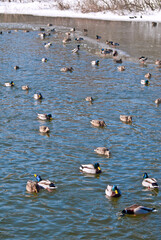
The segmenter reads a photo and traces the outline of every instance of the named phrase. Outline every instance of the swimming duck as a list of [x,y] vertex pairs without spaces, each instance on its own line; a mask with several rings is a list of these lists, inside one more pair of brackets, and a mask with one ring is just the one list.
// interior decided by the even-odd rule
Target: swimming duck
[[53,24],[49,23],[46,25],[49,27],[53,26]]
[[69,36],[68,38],[64,38],[62,42],[65,43],[71,42],[71,38]]
[[17,70],[19,69],[19,66],[14,66],[14,69]]
[[91,63],[92,67],[93,66],[97,65],[98,67],[99,63],[99,60],[95,60],[91,61]]
[[113,45],[113,41],[106,40],[106,44],[109,45]]
[[144,85],[149,85],[149,80],[143,80],[145,79],[141,80],[141,84]]
[[47,62],[47,58],[42,58],[42,62]]
[[158,188],[159,187],[156,179],[154,178],[149,178],[147,173],[144,173],[143,178],[142,184],[144,187],[153,188]]
[[108,148],[104,147],[98,147],[95,149],[94,150],[97,154],[104,155],[109,157],[110,156],[110,152]]
[[92,164],[81,165],[80,167],[80,171],[84,172],[82,173],[94,174],[98,174],[102,172],[100,167],[99,163],[95,163],[94,165]]
[[50,114],[37,114],[37,118],[44,121],[47,120],[52,120],[52,115]]
[[29,86],[28,85],[24,85],[23,87],[22,85],[22,90],[27,90],[25,91],[29,90]]
[[76,39],[74,40],[79,42],[85,40],[81,37],[77,37],[78,38],[74,38]]
[[96,36],[97,41],[99,41],[101,38],[101,36],[97,35]]
[[147,73],[147,75],[146,73],[144,77],[150,79],[152,75],[150,74],[152,73]]
[[154,211],[156,209],[154,208],[150,208],[142,206],[135,204],[134,205],[130,205],[132,206],[125,208],[122,212],[123,217],[125,214],[135,215],[142,214],[146,214]]
[[101,52],[101,54],[107,55],[105,54],[110,54],[114,51],[111,49],[103,49],[102,47]]
[[158,60],[158,58],[155,62],[155,64],[159,67],[161,67],[161,60]]
[[125,66],[119,66],[116,68],[120,71],[125,71]]
[[114,57],[118,56],[118,52],[116,50],[114,51],[113,52],[112,56]]
[[52,43],[48,42],[49,43],[45,43],[44,46],[46,48],[50,48],[48,47],[52,46]]
[[35,93],[34,95],[34,99],[38,100],[39,99],[43,99],[42,94],[40,93]]
[[132,116],[122,115],[120,115],[120,120],[125,123],[132,123]]
[[44,126],[40,126],[39,129],[40,133],[49,133],[50,129],[48,127]]
[[72,72],[73,70],[73,68],[71,67],[64,67],[59,70],[62,72]]
[[7,87],[11,87],[14,86],[14,82],[12,80],[10,83],[7,83],[3,84]]
[[111,197],[120,197],[121,196],[121,192],[116,185],[110,186],[111,185],[107,185],[107,189],[106,187],[105,192],[106,196]]
[[119,43],[114,43],[113,41],[112,46],[119,46]]
[[155,27],[157,26],[157,22],[152,22],[152,26]]
[[46,33],[41,33],[37,34],[39,35],[41,39],[45,39],[46,35]]
[[87,97],[86,96],[85,100],[91,102],[94,100],[91,96]]
[[36,182],[29,180],[28,182],[27,180],[26,189],[27,191],[31,193],[38,193],[40,189],[40,188]]
[[119,59],[113,58],[113,61],[117,63],[122,63],[122,59],[121,58]]
[[56,189],[57,188],[54,183],[49,180],[42,180],[41,176],[34,174],[35,177],[37,181],[38,186],[43,189],[52,190]]
[[145,64],[145,62],[146,62],[148,58],[143,56],[142,55],[139,59],[139,61],[141,64]]
[[156,104],[160,104],[161,102],[161,98],[159,98],[155,100],[155,102]]
[[78,44],[76,48],[72,50],[72,53],[79,53],[80,48],[80,44],[79,46]]
[[70,29],[71,32],[75,32],[76,28],[75,30],[75,27],[74,27]]
[[106,125],[104,121],[100,120],[94,120],[90,121],[91,124],[96,127],[105,127]]

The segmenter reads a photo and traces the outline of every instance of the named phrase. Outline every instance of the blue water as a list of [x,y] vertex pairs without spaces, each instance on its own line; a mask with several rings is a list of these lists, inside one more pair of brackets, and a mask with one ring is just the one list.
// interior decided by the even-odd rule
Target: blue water
[[[72,42],[65,45],[61,44],[65,34],[74,25],[64,26],[54,26],[56,30],[48,39],[42,40],[38,35],[40,26],[44,26],[47,30],[47,25],[16,23],[0,24],[3,33],[0,37],[0,104],[1,108],[0,117],[0,158],[1,162],[0,177],[1,206],[0,211],[0,239],[7,239],[117,239],[160,239],[161,209],[161,198],[160,191],[156,192],[145,189],[141,186],[143,172],[147,172],[150,177],[155,177],[161,185],[160,172],[161,168],[160,157],[161,128],[160,124],[161,106],[154,103],[155,99],[160,97],[160,83],[161,69],[154,66],[155,59],[160,57],[160,49],[158,44],[155,51],[150,47],[152,42],[140,50],[140,37],[139,27],[145,30],[144,35],[147,39],[152,38],[149,32],[149,23],[135,23],[133,27],[127,23],[119,23],[120,31],[131,31],[139,37],[131,43],[131,35],[122,36],[114,31],[118,27],[118,23],[113,24],[113,33],[103,32],[101,41],[97,43],[93,33],[101,31],[94,20],[90,23],[88,36],[84,36],[85,40],[81,43],[79,55],[70,53],[77,44],[73,39],[77,36],[83,36],[82,27],[77,27],[77,31],[72,36]],[[118,50],[123,60],[126,69],[123,73],[117,70],[118,64],[113,62],[112,57],[101,57],[100,52],[106,37],[121,43]],[[53,180],[58,188],[54,192],[42,191],[37,194],[26,193],[26,184],[29,179],[34,180],[34,173],[41,175],[41,178]],[[158,211],[145,216],[120,218],[119,214],[126,207],[135,203],[150,207],[155,207]],[[103,173],[99,176],[87,176],[79,172],[79,165],[99,162]],[[105,191],[107,184],[117,184],[122,192],[122,196],[118,199],[109,199],[105,197]],[[101,145],[109,148],[111,152],[110,158],[98,155],[93,150]],[[54,119],[49,122],[43,122],[37,119],[37,113],[51,113]],[[94,127],[89,123],[93,119],[100,119],[105,121],[107,125],[104,129]],[[119,118],[120,114],[132,115],[134,121],[131,125],[122,123]],[[147,66],[140,66],[138,59],[149,48]],[[149,86],[140,85],[140,81],[148,71],[152,74]],[[41,125],[49,126],[50,130],[50,135],[43,135],[38,132]],[[33,95],[37,91],[42,93],[43,101],[34,100]],[[74,71],[65,73],[59,71],[64,66],[73,67]],[[99,66],[92,67],[90,62],[97,59],[101,60]],[[151,30],[157,32],[153,37],[153,42],[160,41],[156,37],[159,32],[159,27]],[[11,88],[4,87],[4,83],[14,81],[15,86]],[[93,105],[85,101],[86,96],[92,96],[94,100]],[[21,85],[29,85],[30,89],[27,93],[21,89]],[[48,50],[44,46],[44,42],[52,42],[52,46]],[[40,62],[43,57],[49,60],[45,63]],[[14,65],[18,65],[20,69],[14,71]],[[26,28],[31,30],[28,32],[23,32]],[[12,33],[7,33],[10,28]],[[18,32],[13,31],[18,28]]]

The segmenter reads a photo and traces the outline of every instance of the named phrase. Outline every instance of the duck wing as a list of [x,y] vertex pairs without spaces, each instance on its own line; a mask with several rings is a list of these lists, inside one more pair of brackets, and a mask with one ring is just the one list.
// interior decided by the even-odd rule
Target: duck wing
[[56,187],[54,183],[49,180],[43,180],[39,182],[38,181],[38,185],[44,189],[55,189]]
[[90,169],[94,169],[94,168],[93,164],[87,164],[85,165],[81,165],[82,170],[83,169],[86,168]]

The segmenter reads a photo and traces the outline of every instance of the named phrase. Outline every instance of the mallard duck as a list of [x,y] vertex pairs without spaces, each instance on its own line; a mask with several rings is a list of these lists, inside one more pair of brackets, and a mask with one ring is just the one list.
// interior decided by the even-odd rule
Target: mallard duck
[[17,70],[19,69],[19,66],[14,66],[14,69]]
[[41,27],[40,28],[39,30],[41,31],[45,31],[45,28]]
[[116,68],[120,71],[125,71],[125,66],[119,66]]
[[101,36],[97,35],[96,36],[97,41],[99,41],[101,38]]
[[40,126],[39,129],[40,133],[49,133],[50,131],[50,129],[48,127],[44,126]]
[[90,96],[89,96],[84,99],[87,101],[92,102],[94,99]]
[[52,115],[50,114],[37,114],[37,118],[44,121],[47,120],[52,120]]
[[48,42],[49,43],[45,43],[44,46],[46,48],[48,48],[52,46],[52,43]]
[[122,63],[122,59],[121,58],[119,59],[113,58],[114,62],[118,63]]
[[49,23],[46,25],[49,27],[53,26],[53,24]]
[[114,46],[119,46],[119,43],[114,43],[113,41],[112,46],[116,47]]
[[114,51],[113,52],[112,56],[114,57],[118,56],[118,52],[116,50]]
[[7,87],[13,87],[14,86],[14,82],[12,81],[9,83],[8,83],[3,84]]
[[91,60],[91,65],[94,66],[98,66],[99,64],[99,60],[93,60],[92,62]]
[[22,90],[27,90],[25,91],[29,90],[29,86],[28,85],[24,85],[23,87],[22,85]]
[[59,70],[62,72],[72,72],[74,69],[71,67],[64,67]]
[[62,42],[65,43],[71,42],[71,38],[69,36],[68,38],[64,38]]
[[54,183],[49,180],[42,180],[41,176],[40,176],[36,174],[34,174],[35,177],[37,181],[38,186],[43,189],[52,190],[56,189],[57,188]]
[[149,80],[143,80],[145,79],[141,80],[141,84],[144,85],[149,85]]
[[158,58],[155,62],[156,65],[161,66],[161,60],[158,60]]
[[79,46],[78,44],[76,48],[72,50],[72,53],[79,53],[80,48],[80,44]]
[[95,163],[94,165],[92,164],[81,165],[80,167],[80,171],[84,172],[82,173],[94,174],[98,174],[102,172],[100,167],[99,163]]
[[148,58],[143,56],[142,55],[139,59],[139,62],[143,64],[147,61]]
[[128,123],[132,123],[132,116],[122,115],[120,115],[120,120],[123,122]]
[[35,93],[34,95],[34,99],[39,100],[39,99],[43,99],[42,94],[40,93]]
[[110,186],[111,185],[107,185],[107,189],[106,187],[105,192],[106,196],[111,197],[120,197],[121,196],[121,192],[116,185]]
[[105,54],[110,54],[114,51],[111,49],[103,49],[102,47],[101,52],[101,54],[107,55]]
[[74,27],[70,29],[71,32],[75,32],[76,28],[75,30],[75,27]]
[[104,155],[109,157],[110,156],[110,152],[108,148],[104,147],[98,147],[95,149],[94,150],[97,154]]
[[47,62],[47,58],[42,58],[42,62]]
[[93,120],[89,122],[94,126],[99,127],[105,127],[106,125],[104,121],[100,120]]
[[46,35],[46,33],[41,33],[37,34],[39,35],[41,39],[45,39]]
[[154,208],[150,208],[142,206],[135,204],[134,205],[130,205],[132,206],[126,208],[122,211],[122,215],[129,214],[131,215],[132,213],[132,215],[145,214],[152,212],[156,209]]
[[153,188],[158,188],[159,187],[156,179],[154,178],[149,178],[147,173],[144,173],[143,175],[143,179],[142,184],[144,187]]
[[39,185],[37,184],[38,183],[30,180],[28,182],[27,180],[26,189],[27,191],[31,193],[38,193],[40,189]]
[[150,74],[152,73],[147,73],[147,75],[146,73],[144,77],[150,79],[152,75]]
[[152,22],[152,26],[155,27],[157,26],[157,22]]
[[113,41],[106,40],[106,44],[109,45],[113,45]]
[[77,37],[78,38],[74,38],[76,39],[74,40],[79,42],[85,40],[81,37]]
[[155,100],[155,102],[156,104],[160,104],[161,102],[161,98],[159,98]]

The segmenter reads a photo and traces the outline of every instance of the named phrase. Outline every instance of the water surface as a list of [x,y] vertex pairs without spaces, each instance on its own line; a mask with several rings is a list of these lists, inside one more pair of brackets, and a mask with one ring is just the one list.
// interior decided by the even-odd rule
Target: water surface
[[[161,70],[155,66],[154,61],[160,57],[160,24],[154,29],[150,23],[116,22],[55,18],[41,18],[29,16],[10,16],[2,16],[0,27],[4,33],[0,37],[0,70],[1,74],[0,87],[0,151],[1,167],[0,171],[1,181],[0,235],[1,239],[121,239],[159,239],[161,202],[160,192],[155,192],[144,189],[141,184],[143,172],[148,172],[149,176],[157,178],[160,184],[160,152],[161,130],[160,121],[161,107],[154,104],[155,99],[160,97],[160,82]],[[40,174],[42,178],[53,180],[57,186],[57,190],[52,192],[42,191],[38,194],[28,194],[25,189],[26,183],[29,179],[34,180],[34,173]],[[105,46],[106,39],[121,43],[118,50],[126,67],[126,71],[122,72],[117,71],[118,64],[114,63],[111,57],[102,57],[99,50]],[[118,218],[120,211],[135,203],[156,208],[157,212],[146,216]],[[99,162],[103,172],[100,176],[87,176],[79,173],[79,166],[82,164]],[[115,184],[119,186],[123,195],[118,199],[107,199],[104,192],[107,184]],[[53,22],[56,32],[43,41],[38,35],[40,26],[49,29],[46,23]],[[97,155],[93,150],[99,146],[107,146],[111,152],[110,158]],[[65,45],[61,44],[65,34],[72,27],[76,27],[76,31],[72,36],[72,43]],[[103,129],[92,127],[90,123],[91,119],[103,119],[108,126]],[[82,35],[85,40],[81,43],[79,55],[70,53],[77,44],[73,38]],[[37,119],[37,113],[49,113],[53,114],[53,120],[45,123]],[[119,118],[120,114],[132,115],[134,121],[131,125],[122,123]],[[151,72],[152,76],[149,86],[141,86],[140,81],[147,72]],[[51,131],[49,135],[43,135],[38,132],[41,125],[47,125]],[[147,66],[140,66],[137,59],[142,55],[148,56]],[[59,70],[65,66],[72,66],[74,70],[72,73],[63,73]],[[44,99],[40,101],[34,100],[33,95],[37,91],[42,93]],[[15,85],[12,89],[4,87],[4,83],[14,81]],[[100,59],[100,66],[92,67],[90,61]],[[95,99],[92,105],[85,101],[86,96],[91,96]],[[21,90],[21,85],[29,85],[30,89],[27,93]],[[45,49],[44,42],[52,42],[51,48]],[[96,33],[102,36],[101,42],[97,42],[95,38]],[[83,35],[83,28],[88,28],[88,36]],[[45,64],[40,61],[43,57],[49,58]],[[21,66],[19,70],[14,70],[15,65]],[[24,33],[23,29],[31,29]],[[12,33],[7,33],[10,28]],[[17,33],[13,29],[18,29]]]

